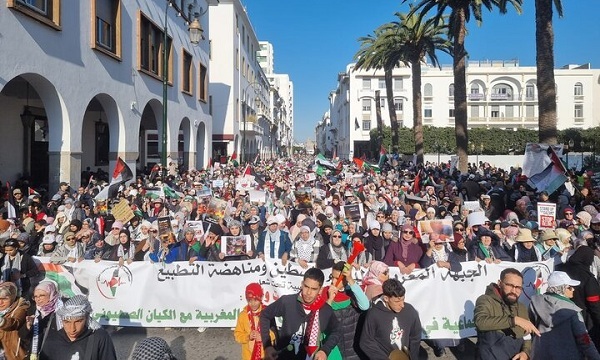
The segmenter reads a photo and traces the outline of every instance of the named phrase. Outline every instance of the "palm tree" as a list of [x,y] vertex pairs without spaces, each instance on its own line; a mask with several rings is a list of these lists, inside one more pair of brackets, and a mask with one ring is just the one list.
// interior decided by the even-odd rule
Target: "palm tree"
[[449,29],[448,33],[449,39],[453,41],[452,47],[454,82],[454,95],[455,129],[457,153],[459,160],[459,170],[463,173],[467,173],[468,161],[468,129],[466,87],[466,67],[465,63],[467,54],[465,49],[466,25],[472,15],[479,25],[482,21],[482,6],[491,11],[495,6],[503,14],[507,12],[506,5],[511,3],[518,13],[521,13],[522,0],[422,0],[412,9],[411,14],[420,10],[420,17],[424,17],[426,13],[435,8],[435,18],[441,19],[446,11],[450,11],[448,22]]
[[389,32],[392,34],[394,30],[390,29],[385,26],[381,26],[375,30],[373,34],[357,39],[361,44],[359,49],[354,57],[357,61],[355,67],[356,70],[360,69],[367,70],[375,69],[376,70],[383,69],[386,88],[386,96],[392,132],[392,153],[397,153],[399,140],[398,135],[398,124],[395,110],[393,94],[392,71],[399,63],[397,53],[394,49],[398,44],[392,36],[385,36]]
[[[535,0],[536,18],[536,57],[539,119],[538,124],[539,129],[538,136],[539,143],[553,144],[557,144],[556,92],[554,74],[554,60],[553,47],[554,41],[552,20],[553,14],[552,1],[548,0]],[[560,17],[563,15],[561,0],[554,0],[554,4]]]
[[444,19],[431,18],[425,21],[415,14],[409,12],[409,14],[397,13],[395,14],[400,20],[389,25],[396,27],[401,34],[400,36],[403,40],[400,46],[401,58],[403,63],[411,67],[412,79],[412,93],[413,115],[414,125],[413,130],[415,145],[415,152],[417,156],[417,164],[424,164],[423,137],[422,106],[421,79],[421,64],[426,56],[429,59],[432,65],[440,67],[436,52],[437,49],[450,54],[451,45],[445,38],[447,31],[447,27],[444,23]]

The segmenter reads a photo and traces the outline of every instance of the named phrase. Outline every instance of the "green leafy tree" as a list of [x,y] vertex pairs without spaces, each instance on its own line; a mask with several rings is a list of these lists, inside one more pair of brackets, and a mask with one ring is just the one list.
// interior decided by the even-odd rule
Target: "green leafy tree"
[[459,159],[459,170],[463,173],[467,172],[468,156],[468,133],[466,83],[466,60],[465,39],[467,31],[466,24],[473,16],[479,25],[483,21],[482,9],[486,8],[490,11],[497,7],[503,15],[507,10],[507,4],[511,3],[518,13],[521,13],[522,0],[421,0],[411,12],[420,11],[420,17],[424,17],[430,10],[434,9],[437,18],[441,20],[446,12],[450,12],[448,20],[449,32],[448,30],[449,39],[453,42],[452,47],[454,82],[454,101],[456,146]]

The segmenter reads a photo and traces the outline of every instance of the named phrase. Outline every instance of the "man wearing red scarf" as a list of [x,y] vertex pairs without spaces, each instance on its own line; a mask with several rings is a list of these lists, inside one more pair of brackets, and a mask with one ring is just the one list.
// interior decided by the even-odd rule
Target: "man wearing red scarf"
[[[260,327],[261,337],[265,351],[265,359],[269,360],[274,359],[282,360],[291,359],[302,359],[326,360],[331,351],[338,343],[340,339],[340,331],[338,322],[330,305],[326,303],[327,294],[321,294],[322,287],[324,282],[324,274],[319,268],[309,268],[304,275],[299,294],[285,295],[264,309],[260,315]],[[283,321],[279,333],[277,345],[272,342],[269,335],[269,327],[275,317],[282,317]]]
[[[237,321],[236,327],[234,331],[234,337],[237,342],[242,345],[242,360],[260,360],[264,358],[264,353],[261,339],[259,319],[260,314],[263,309],[262,298],[263,300],[263,291],[259,283],[251,283],[246,287],[245,294],[248,305],[244,309],[240,314]],[[270,332],[271,339],[274,339],[274,334]]]

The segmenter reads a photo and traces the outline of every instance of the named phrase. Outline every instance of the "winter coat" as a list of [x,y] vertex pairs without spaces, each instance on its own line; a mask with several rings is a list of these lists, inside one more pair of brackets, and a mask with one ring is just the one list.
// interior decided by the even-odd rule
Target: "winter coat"
[[[462,271],[462,265],[459,256],[453,252],[446,249],[448,256],[448,260],[447,260],[450,264],[450,271],[454,272],[458,272]],[[436,263],[433,256],[429,257],[425,252],[420,261],[420,268],[426,268]]]
[[580,281],[580,285],[575,288],[572,300],[578,307],[582,309],[582,315],[588,331],[597,347],[600,343],[600,339],[598,335],[600,334],[600,285],[589,269],[594,260],[594,250],[587,246],[580,246],[569,258],[566,263],[557,265],[556,270],[564,271],[574,280]]
[[360,338],[360,349],[372,360],[387,360],[390,354],[394,350],[401,350],[407,346],[411,359],[419,359],[419,354],[422,328],[418,313],[410,303],[405,303],[404,308],[398,313],[394,312],[388,308],[380,297],[373,305],[367,313]]
[[4,350],[5,356],[7,360],[21,360],[26,358],[26,351],[22,346],[18,331],[22,327],[25,322],[27,311],[30,305],[29,302],[22,298],[17,298],[9,307],[8,311],[0,321],[0,342]]
[[[290,252],[292,249],[292,245],[291,241],[287,232],[280,230],[280,242],[279,247],[278,254],[275,254],[275,258],[280,259],[282,258],[284,253],[290,254]],[[266,230],[260,234],[256,249],[258,254],[264,253],[265,249],[265,241],[267,234],[270,231]],[[271,258],[270,254],[264,254],[266,259]],[[270,248],[274,251],[273,247]]]
[[[242,352],[242,360],[251,360],[253,350],[255,341],[249,339],[252,328],[248,314],[248,309],[244,307],[244,310],[239,314],[234,332],[234,338],[237,343],[241,344]],[[275,333],[271,330],[270,333],[271,341],[275,342]],[[254,320],[257,327],[260,319],[257,316]],[[264,347],[260,346],[263,351],[261,354],[261,358],[264,358]],[[276,326],[273,322],[272,327]]]
[[[261,311],[260,322],[261,337],[264,347],[274,346],[276,350],[280,350],[278,360],[295,359],[306,359],[306,352],[303,345],[299,343],[299,352],[296,356],[293,351],[287,350],[289,345],[293,344],[293,338],[297,331],[307,324],[310,318],[309,314],[306,314],[303,305],[298,298],[299,294],[292,294],[288,295],[284,295]],[[339,324],[333,310],[326,302],[319,310],[319,327],[325,335],[325,339],[320,343],[320,350],[322,350],[328,355],[339,342],[341,338]],[[282,325],[278,332],[278,339],[276,344],[272,343],[269,332],[271,323],[275,317],[283,317]]]
[[511,305],[506,304],[500,294],[500,290],[497,284],[493,283],[486,288],[485,294],[478,297],[474,312],[474,319],[477,331],[478,343],[479,359],[484,360],[503,360],[510,359],[519,352],[524,352],[529,356],[531,347],[531,340],[524,340],[526,333],[522,328],[515,325],[514,321],[514,317],[518,316],[525,319],[529,319],[527,309],[524,304],[518,303]]
[[420,267],[419,266],[419,262],[423,254],[423,250],[418,244],[410,243],[408,249],[407,257],[403,259],[402,252],[402,240],[395,242],[391,242],[386,252],[385,257],[382,261],[389,266],[396,267],[398,261],[402,262],[406,267],[412,264],[416,264],[416,268]]
[[534,295],[529,306],[529,315],[531,320],[537,327],[541,334],[540,338],[534,336],[532,350],[532,360],[541,359],[545,360],[558,359],[576,359],[600,360],[600,355],[591,340],[584,323],[580,308],[568,298],[553,294],[547,293],[543,295]]
[[[341,338],[333,352],[329,355],[328,360],[334,360],[340,359],[349,360],[358,359],[357,350],[360,352],[359,344],[360,328],[357,333],[357,325],[363,311],[369,310],[369,301],[365,294],[358,284],[354,283],[352,286],[346,286],[344,291],[350,298],[350,304],[339,304],[334,302],[331,305],[334,310],[334,313],[339,322]],[[328,288],[325,288],[322,292],[327,293]]]

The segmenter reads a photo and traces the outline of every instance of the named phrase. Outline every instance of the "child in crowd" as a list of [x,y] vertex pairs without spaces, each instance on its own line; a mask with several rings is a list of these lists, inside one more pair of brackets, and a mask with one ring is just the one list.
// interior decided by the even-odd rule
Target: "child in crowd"
[[[247,305],[239,315],[234,332],[235,341],[242,345],[242,360],[259,360],[264,358],[264,352],[260,332],[260,324],[259,320],[260,314],[263,309],[262,298],[263,300],[263,291],[259,283],[250,283],[246,288],[245,293]],[[275,337],[272,331],[271,336],[273,342],[275,341]]]

